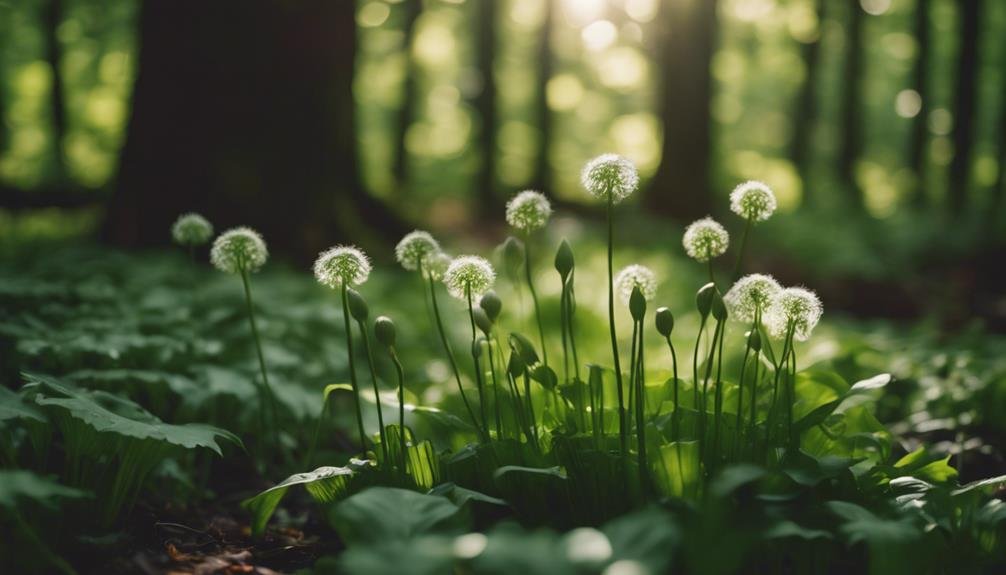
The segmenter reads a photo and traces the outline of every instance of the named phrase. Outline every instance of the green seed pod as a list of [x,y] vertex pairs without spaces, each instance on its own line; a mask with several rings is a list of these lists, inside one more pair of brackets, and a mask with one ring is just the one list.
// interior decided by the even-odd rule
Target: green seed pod
[[575,266],[574,254],[567,240],[563,239],[559,247],[555,257],[554,265],[564,283]]
[[473,341],[471,349],[472,356],[477,359],[482,356],[482,346],[486,343],[486,339],[480,336],[480,337]]
[[630,313],[634,320],[640,321],[644,318],[646,310],[646,300],[642,293],[638,285],[633,288],[630,296],[629,305]]
[[494,323],[501,313],[502,305],[502,301],[494,290],[488,290],[482,297],[478,305],[483,309],[490,320]]
[[473,309],[474,321],[479,330],[483,332],[488,337],[493,327],[493,323],[490,319],[486,311],[480,307]]
[[714,283],[710,282],[700,288],[696,296],[696,302],[697,308],[703,318],[709,316],[716,287]]
[[352,288],[347,288],[348,298],[348,306],[352,317],[358,321],[366,321],[369,315],[369,307],[362,295]]
[[728,314],[724,301],[718,289],[714,291],[714,295],[712,303],[712,309],[711,309],[713,317],[718,321],[726,321]]
[[526,368],[526,364],[522,360],[518,351],[512,349],[507,368],[510,375],[515,378],[523,374]]
[[760,352],[761,348],[761,342],[760,331],[757,329],[752,329],[748,334],[747,342],[748,346],[752,350],[756,352]]
[[510,236],[504,242],[502,246],[502,255],[505,268],[512,274],[517,274],[523,263],[524,257],[524,249],[522,243],[514,237]]
[[656,328],[659,333],[666,338],[671,336],[674,326],[674,318],[672,312],[666,307],[662,307],[657,309],[655,317]]
[[392,348],[396,342],[396,329],[392,320],[386,316],[380,316],[375,320],[374,327],[375,338],[385,347]]

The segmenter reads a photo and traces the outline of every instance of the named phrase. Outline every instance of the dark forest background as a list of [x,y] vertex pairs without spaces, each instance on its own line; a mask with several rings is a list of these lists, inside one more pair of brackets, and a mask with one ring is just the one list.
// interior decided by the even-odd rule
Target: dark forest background
[[[890,315],[914,313],[905,297],[919,280],[950,287],[956,315],[1002,318],[1006,104],[1006,2],[985,0],[309,0],[1,0],[0,22],[0,236],[8,245],[39,237],[92,236],[129,248],[168,244],[168,226],[181,211],[200,210],[219,226],[250,224],[262,231],[275,251],[302,262],[336,241],[385,246],[416,225],[450,236],[502,237],[500,206],[513,191],[530,187],[546,191],[563,209],[588,219],[599,214],[578,186],[580,165],[597,153],[616,151],[636,161],[644,181],[630,216],[679,223],[726,209],[726,196],[738,181],[760,178],[776,189],[781,213],[766,241],[779,252],[777,267],[795,266],[826,278],[843,303]],[[678,235],[668,233],[665,245],[678,245]]]

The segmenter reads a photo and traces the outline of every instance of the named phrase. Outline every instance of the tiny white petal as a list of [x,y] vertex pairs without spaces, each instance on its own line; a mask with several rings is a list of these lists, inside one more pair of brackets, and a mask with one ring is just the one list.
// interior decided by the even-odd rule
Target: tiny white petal
[[651,300],[655,297],[657,288],[657,281],[654,272],[645,266],[634,264],[622,269],[617,275],[614,282],[616,287],[623,302],[628,305],[633,289],[637,286],[646,300]]
[[453,260],[445,272],[443,280],[450,294],[455,297],[464,300],[470,296],[473,301],[490,289],[495,281],[495,272],[492,266],[484,257],[470,256],[461,256]]
[[368,257],[360,250],[353,246],[335,246],[321,253],[318,257],[313,267],[314,273],[319,283],[331,288],[338,288],[344,283],[348,285],[359,285],[365,282],[368,278],[372,268]]
[[820,300],[814,292],[801,287],[791,287],[782,290],[774,297],[766,317],[768,330],[772,336],[778,338],[783,338],[792,326],[795,340],[806,341],[822,316],[823,308]]
[[752,323],[759,312],[763,314],[767,312],[775,297],[782,288],[772,276],[763,274],[750,274],[739,279],[727,292],[723,298],[731,318],[746,323]]
[[525,190],[514,196],[506,205],[506,221],[514,228],[527,232],[536,230],[545,226],[551,216],[552,210],[549,200],[541,193],[533,190]]
[[689,225],[683,237],[683,244],[688,256],[700,262],[705,262],[712,258],[722,255],[727,249],[729,245],[729,234],[723,226],[711,218],[707,217],[696,221]]
[[213,265],[218,269],[227,273],[255,272],[264,265],[268,258],[268,252],[265,242],[257,231],[247,227],[238,227],[226,231],[216,238],[211,249],[210,258]]
[[596,198],[606,201],[610,199],[614,203],[618,203],[633,193],[638,188],[639,182],[638,172],[632,162],[621,156],[614,154],[604,154],[589,161],[584,167],[581,174],[581,183],[585,190]]
[[204,244],[209,241],[213,234],[213,226],[206,218],[199,214],[190,212],[180,215],[174,223],[171,230],[173,239],[176,243],[185,246],[195,246]]
[[414,271],[421,265],[426,267],[429,259],[440,251],[440,245],[429,233],[421,230],[416,230],[404,236],[395,247],[396,260],[407,270]]
[[769,218],[777,208],[777,203],[774,193],[765,183],[751,180],[740,184],[730,193],[730,209],[735,213],[754,222],[763,221]]

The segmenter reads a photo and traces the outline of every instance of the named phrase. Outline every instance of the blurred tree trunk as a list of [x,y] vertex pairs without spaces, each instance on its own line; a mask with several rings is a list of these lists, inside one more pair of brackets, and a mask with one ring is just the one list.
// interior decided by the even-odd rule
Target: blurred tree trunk
[[818,30],[817,37],[802,46],[802,51],[805,73],[805,79],[798,98],[794,131],[791,143],[791,157],[801,178],[804,201],[812,200],[810,196],[811,187],[808,183],[810,178],[809,165],[812,159],[813,132],[817,114],[817,86],[819,74],[820,47],[824,24],[824,0],[815,0],[815,10],[818,21]]
[[53,168],[57,180],[62,180],[66,178],[66,167],[65,140],[67,129],[67,121],[64,84],[61,71],[63,50],[58,37],[58,28],[63,19],[63,0],[48,0],[43,8],[43,26],[46,60],[51,72],[52,78],[49,103],[52,125],[53,151]]
[[928,203],[927,189],[925,176],[926,160],[926,148],[928,141],[928,131],[927,122],[929,110],[929,69],[931,57],[930,36],[930,0],[917,0],[914,18],[914,25],[917,48],[917,56],[914,64],[912,88],[918,93],[921,99],[921,107],[912,122],[908,164],[916,178],[913,200],[916,206],[923,206]]
[[644,199],[649,210],[684,221],[707,215],[711,208],[710,172],[711,160],[711,116],[712,84],[710,65],[716,42],[716,16],[717,4],[716,0],[682,2],[677,0],[664,0],[658,26],[665,28],[659,64],[661,71],[661,96],[659,110],[663,131],[662,160]]
[[949,171],[948,201],[951,211],[956,214],[963,212],[968,203],[970,175],[972,160],[975,107],[977,100],[977,92],[980,22],[982,7],[982,0],[958,0],[961,43],[958,56],[953,118],[954,122],[952,137],[954,152]]
[[856,164],[861,155],[862,149],[861,123],[862,119],[862,88],[864,52],[863,39],[864,11],[858,2],[848,2],[849,17],[846,36],[846,56],[844,68],[841,119],[841,141],[839,155],[839,174],[853,198],[853,206],[862,206],[862,199],[855,173]]
[[337,240],[369,245],[398,236],[405,228],[395,216],[362,189],[358,168],[352,85],[356,44],[355,3],[313,0],[291,3],[275,0],[247,3],[235,1],[151,0],[143,3],[140,21],[139,69],[134,90],[132,113],[121,158],[118,180],[104,229],[107,239],[122,246],[162,245],[169,239],[169,226],[181,211],[200,210],[220,229],[240,224],[259,228],[271,246],[305,260]]
[[479,174],[476,181],[476,212],[485,217],[496,217],[502,203],[497,192],[496,164],[497,146],[497,112],[496,85],[493,65],[496,51],[496,0],[481,0],[478,4],[476,34],[477,64],[481,75],[482,83],[481,90],[476,98],[475,105],[481,124],[480,138],[481,164]]
[[551,116],[547,99],[547,84],[552,75],[552,56],[551,33],[554,11],[553,2],[544,2],[544,17],[540,32],[538,48],[538,72],[537,119],[539,131],[539,145],[535,165],[533,179],[533,187],[543,192],[549,191],[551,186],[550,173],[551,125]]
[[403,49],[405,60],[405,68],[402,92],[402,102],[398,115],[397,123],[396,146],[393,169],[399,193],[403,192],[408,184],[408,152],[406,148],[406,138],[408,129],[414,120],[417,94],[415,77],[416,71],[412,53],[416,22],[421,12],[421,0],[405,0],[402,5],[405,16],[403,24]]
[[[995,143],[998,161],[998,170],[995,182],[989,193],[989,205],[986,215],[986,227],[987,235],[994,238],[1000,228],[997,227],[1002,217],[1002,211],[1006,197],[1006,99],[999,98],[1000,107],[999,128],[995,136]],[[1006,94],[1006,74],[1003,74],[1000,94]],[[1003,54],[1003,61],[1006,61],[1006,50]],[[1003,232],[998,232],[1001,236]]]

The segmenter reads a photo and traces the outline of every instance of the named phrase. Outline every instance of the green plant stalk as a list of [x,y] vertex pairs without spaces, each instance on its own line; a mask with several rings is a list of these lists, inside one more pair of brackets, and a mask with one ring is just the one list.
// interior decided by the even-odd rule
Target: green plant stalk
[[[751,349],[750,345],[746,345],[742,363],[738,385],[738,391],[737,410],[735,428],[735,439],[733,452],[735,459],[739,456],[741,444],[741,438],[742,420],[745,376],[750,355]],[[753,396],[751,400],[753,404]]]
[[436,288],[433,277],[429,277],[427,285],[429,289],[432,306],[437,329],[443,347],[452,369],[463,402],[475,428],[479,435],[483,437],[483,432],[463,388],[459,369],[455,357],[445,330],[443,324],[436,295]]
[[489,360],[490,371],[492,379],[493,391],[494,415],[496,433],[497,439],[502,439],[502,421],[500,409],[499,390],[497,373],[495,367],[493,342],[495,338],[491,330],[489,340],[486,341]]
[[713,460],[717,467],[720,461],[720,445],[721,445],[723,394],[722,373],[723,348],[725,337],[725,321],[720,334],[717,353],[717,365],[716,372],[714,410]]
[[402,459],[401,464],[401,470],[403,477],[408,476],[407,463],[408,459],[406,449],[406,429],[404,423],[405,416],[404,397],[404,383],[405,379],[403,367],[393,346],[389,346],[388,351],[395,368],[398,380],[399,420],[400,454]]
[[536,418],[534,410],[533,399],[531,393],[531,380],[529,370],[525,367],[523,374],[523,379],[527,403],[527,407],[530,427],[533,435],[534,445],[537,451],[540,447],[540,442]]
[[573,369],[576,380],[580,380],[580,374],[578,356],[575,335],[575,299],[574,284],[575,270],[571,272],[568,282],[568,287],[566,301],[566,313],[567,325],[569,332],[569,341],[572,358]]
[[520,430],[525,436],[526,440],[529,444],[533,443],[534,439],[526,418],[526,414],[516,380],[508,370],[506,373],[510,389],[514,411],[514,417]]
[[328,414],[328,394],[323,399],[323,403],[321,408],[321,412],[312,435],[310,446],[305,459],[304,466],[305,469],[312,469],[315,454],[323,423]]
[[758,389],[760,365],[760,352],[757,352],[753,358],[754,368],[753,376],[751,384],[750,416],[749,425],[750,428],[749,437],[750,446],[752,450],[756,450],[757,434],[757,409]]
[[709,277],[709,281],[715,285],[714,269],[713,264],[713,259],[710,255],[707,260]]
[[[633,326],[630,349],[630,362],[628,403],[631,418],[636,418],[635,414],[636,410],[635,405],[635,394],[636,384],[635,380],[636,374],[637,348],[637,344],[639,327],[638,322],[633,319]],[[630,434],[631,432],[631,420],[630,422]]]
[[708,403],[708,385],[712,372],[712,368],[718,341],[721,336],[721,330],[723,322],[717,320],[707,359],[706,368],[703,380],[701,396],[702,396],[699,417],[699,437],[700,461],[705,462],[706,450],[706,434],[708,419],[707,411]]
[[475,345],[478,340],[477,329],[474,319],[474,308],[470,288],[466,288],[466,294],[472,334],[472,342],[471,347],[477,388],[479,395],[479,404],[481,420],[482,421],[483,439],[488,442],[489,440],[488,421],[485,400],[485,396],[482,370],[479,358],[475,353]]
[[367,357],[369,370],[376,404],[379,426],[379,434],[381,445],[381,450],[385,460],[391,465],[390,453],[385,430],[379,387],[377,382],[378,380],[372,350],[369,339],[369,334],[365,323],[361,320],[357,320],[358,327],[361,333],[366,357]]
[[269,381],[263,351],[255,317],[252,296],[248,274],[241,266],[241,274],[245,295],[247,313],[257,354],[263,385],[260,389],[260,421],[265,428],[265,412],[268,403],[272,420],[272,433],[275,449],[282,451],[279,440],[279,427],[275,399]]
[[530,233],[526,233],[525,238],[524,247],[525,255],[524,259],[525,277],[532,299],[539,336],[542,353],[542,361],[546,368],[549,364],[543,324],[538,297],[534,286],[533,279],[531,259],[530,240],[531,240]]
[[744,256],[745,256],[748,237],[753,224],[751,218],[745,218],[746,222],[739,246],[738,256],[735,265],[732,276],[733,281],[739,279],[742,268]]
[[344,324],[347,346],[347,352],[350,371],[350,380],[354,398],[354,405],[356,414],[361,446],[365,452],[367,448],[366,435],[363,425],[361,402],[360,398],[359,387],[356,374],[352,334],[350,322],[350,314],[348,304],[348,287],[345,281],[341,283],[341,296],[344,319]]
[[627,425],[625,409],[623,383],[621,371],[615,322],[614,300],[613,245],[613,198],[609,192],[607,206],[607,222],[608,244],[607,248],[608,294],[609,330],[613,356],[614,372],[616,382],[618,401],[618,410],[620,443],[621,455],[628,456],[627,433]]
[[563,377],[565,382],[569,383],[569,362],[567,313],[566,301],[567,293],[567,285],[563,281],[560,294],[560,323],[561,341],[563,357]]
[[781,374],[784,367],[788,369],[787,363],[791,347],[793,326],[791,324],[787,329],[784,339],[783,347],[780,358],[775,365],[775,370],[772,401],[769,413],[766,432],[766,451],[769,447],[770,429],[776,426],[776,419],[778,411],[778,393]]
[[673,394],[674,412],[672,415],[672,441],[680,441],[680,412],[679,389],[678,371],[676,353],[670,335],[665,337],[672,357],[673,389]]
[[705,330],[708,315],[704,315],[701,319],[695,345],[693,349],[693,388],[694,408],[698,413],[700,401],[699,376],[697,359],[703,334]]
[[635,345],[638,354],[634,360],[635,368],[634,378],[636,389],[637,460],[639,471],[641,491],[645,499],[649,495],[648,466],[645,432],[645,415],[646,401],[645,388],[643,336],[644,332],[642,317],[637,323],[635,331],[639,343]]
[[789,396],[788,424],[789,428],[789,441],[786,448],[794,451],[798,445],[798,438],[794,431],[795,386],[796,382],[796,357],[795,344],[791,342],[789,360],[787,367],[788,371],[787,375]]

